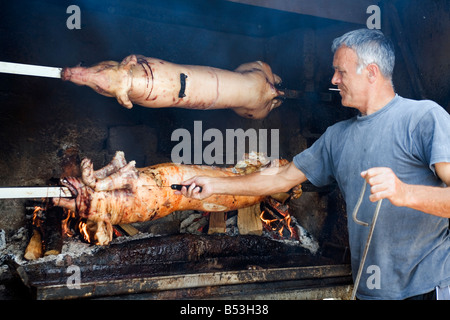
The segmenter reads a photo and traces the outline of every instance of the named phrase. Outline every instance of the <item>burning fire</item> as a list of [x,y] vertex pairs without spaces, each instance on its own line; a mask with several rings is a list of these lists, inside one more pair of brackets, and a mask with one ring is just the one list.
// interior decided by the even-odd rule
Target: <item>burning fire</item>
[[90,236],[87,227],[87,223],[81,219],[78,223],[78,229],[80,233],[83,237],[85,241],[90,242]]
[[67,210],[67,215],[66,219],[62,220],[61,223],[62,230],[62,234],[68,237],[72,237],[74,234],[73,230],[70,227],[70,218],[75,218],[74,213],[73,213],[69,210]]
[[32,224],[36,227],[40,227],[41,223],[41,214],[44,209],[43,208],[39,206],[35,206],[35,208],[33,212]]
[[85,241],[89,243],[91,242],[91,238],[89,233],[87,224],[86,219],[80,219],[76,218],[75,214],[76,213],[69,210],[65,210],[67,213],[67,217],[61,222],[62,226],[62,234],[68,237],[73,237],[77,232],[82,236]]
[[288,207],[274,201],[272,201],[261,213],[260,218],[263,222],[264,225],[267,230],[279,236],[277,237],[284,238],[285,234],[284,230],[289,230],[289,238],[300,239],[293,225],[291,216],[288,211]]

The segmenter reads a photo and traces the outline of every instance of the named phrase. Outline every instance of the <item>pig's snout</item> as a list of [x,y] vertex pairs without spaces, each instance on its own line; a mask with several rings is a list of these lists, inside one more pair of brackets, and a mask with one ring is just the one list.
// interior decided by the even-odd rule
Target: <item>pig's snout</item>
[[88,74],[89,76],[89,69],[82,67],[76,66],[78,67],[73,67],[71,68],[67,67],[62,69],[61,76],[62,80],[75,82],[73,83],[81,85],[86,85],[87,79]]
[[61,79],[64,81],[69,81],[71,79],[72,73],[71,69],[69,68],[63,68],[61,72]]

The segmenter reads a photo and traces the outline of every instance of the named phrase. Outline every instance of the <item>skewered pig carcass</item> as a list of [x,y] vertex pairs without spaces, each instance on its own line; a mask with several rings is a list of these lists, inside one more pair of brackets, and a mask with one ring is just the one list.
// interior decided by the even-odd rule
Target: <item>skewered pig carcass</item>
[[80,67],[62,69],[62,79],[67,80],[79,85],[87,85],[98,93],[110,97],[115,97],[120,104],[131,109],[134,103],[149,108],[177,107],[202,110],[232,108],[239,116],[258,119],[266,117],[271,110],[281,105],[281,100],[276,97],[283,95],[274,86],[282,81],[278,76],[272,73],[270,66],[263,62],[259,61],[243,64],[233,71],[224,70],[205,66],[179,65],[158,59],[135,55],[130,55],[121,62],[105,61],[89,68]]
[[[112,240],[113,232],[112,225],[133,223],[161,218],[175,211],[188,210],[194,210],[214,212],[221,212],[247,207],[262,201],[266,197],[260,196],[213,195],[203,200],[198,200],[178,195],[169,187],[173,184],[177,184],[196,175],[219,176],[230,176],[246,173],[237,173],[233,168],[227,169],[208,166],[167,163],[143,168],[135,168],[135,161],[127,163],[123,152],[118,151],[111,162],[100,170],[94,171],[92,162],[88,159],[84,159],[81,163],[82,178],[69,177],[62,179],[61,183],[70,189],[75,198],[58,198],[53,200],[55,205],[68,209],[75,213],[77,217],[87,219],[87,225],[91,234],[95,234],[93,241],[100,245],[106,245]],[[287,160],[273,160],[263,167],[280,166],[287,164]]]

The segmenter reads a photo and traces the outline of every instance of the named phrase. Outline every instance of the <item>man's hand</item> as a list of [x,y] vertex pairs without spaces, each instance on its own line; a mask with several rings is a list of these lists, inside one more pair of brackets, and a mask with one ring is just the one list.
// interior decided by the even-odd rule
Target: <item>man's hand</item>
[[[213,190],[211,182],[214,178],[200,176],[196,176],[188,180],[182,182],[183,187],[182,187],[181,191],[175,191],[175,194],[181,194],[188,197],[200,200],[207,198],[213,194]],[[202,186],[202,190],[200,193],[200,188],[197,187]]]
[[375,167],[361,173],[361,175],[371,187],[371,194],[369,198],[372,202],[376,202],[381,199],[389,199],[392,204],[396,206],[405,206],[406,202],[407,192],[408,185],[402,182],[395,174],[390,168],[382,167]]
[[371,187],[371,194],[369,199],[374,202],[384,198],[389,199],[392,204],[396,206],[403,206],[441,217],[450,218],[450,162],[435,163],[436,172],[439,178],[445,183],[446,187],[435,187],[420,185],[407,184],[401,181],[390,168],[380,167],[375,167],[361,173],[361,175]]

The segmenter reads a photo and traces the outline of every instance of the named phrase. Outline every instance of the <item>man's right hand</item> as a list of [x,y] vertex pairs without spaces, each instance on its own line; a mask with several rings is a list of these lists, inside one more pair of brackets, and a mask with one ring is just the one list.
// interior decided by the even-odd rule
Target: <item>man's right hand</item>
[[[195,199],[202,200],[212,195],[213,191],[212,183],[211,182],[214,178],[202,176],[196,176],[180,183],[183,185],[181,191],[175,191],[175,194],[181,194],[187,197],[193,198]],[[199,188],[199,186],[203,187],[201,193]]]

